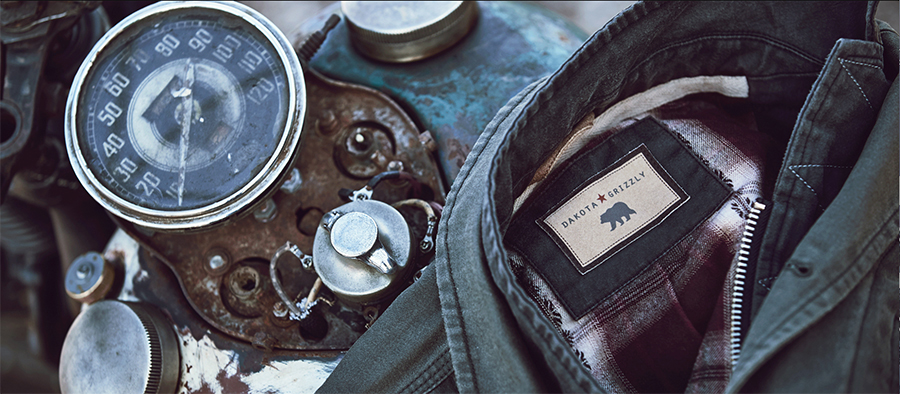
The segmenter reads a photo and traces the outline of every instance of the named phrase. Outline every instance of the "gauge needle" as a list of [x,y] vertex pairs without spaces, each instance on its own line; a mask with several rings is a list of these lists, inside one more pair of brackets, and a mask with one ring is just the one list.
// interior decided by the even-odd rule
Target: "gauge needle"
[[187,64],[185,68],[183,82],[182,86],[179,90],[171,92],[173,96],[182,98],[182,106],[181,133],[180,144],[181,148],[180,153],[178,185],[178,206],[182,205],[186,171],[186,159],[189,141],[189,137],[191,122],[193,115],[193,107],[192,86],[194,82],[194,66],[190,58],[187,58]]

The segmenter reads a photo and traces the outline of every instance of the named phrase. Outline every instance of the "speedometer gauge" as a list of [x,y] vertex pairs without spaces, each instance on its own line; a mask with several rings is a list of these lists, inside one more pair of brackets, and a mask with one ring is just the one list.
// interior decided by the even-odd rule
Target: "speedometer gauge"
[[226,2],[164,2],[147,7],[120,22],[98,42],[79,69],[67,101],[66,142],[70,160],[81,183],[98,202],[113,213],[136,224],[156,230],[183,230],[203,228],[240,216],[275,189],[290,166],[298,147],[305,108],[305,86],[298,58],[281,32],[259,13],[241,4]]

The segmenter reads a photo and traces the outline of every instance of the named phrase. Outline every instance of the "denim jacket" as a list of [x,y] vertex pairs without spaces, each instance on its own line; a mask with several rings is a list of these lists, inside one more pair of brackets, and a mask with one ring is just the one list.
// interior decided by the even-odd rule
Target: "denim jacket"
[[771,187],[763,194],[771,207],[744,293],[742,348],[727,385],[727,392],[875,392],[898,391],[898,293],[898,151],[898,35],[884,23],[874,21],[874,3],[694,2],[690,3],[636,3],[594,34],[556,73],[527,87],[502,108],[480,137],[450,191],[439,226],[435,260],[420,279],[402,294],[347,353],[320,392],[602,392],[604,385],[592,376],[562,335],[522,287],[510,267],[505,237],[510,233],[516,198],[524,192],[537,169],[588,112],[599,113],[633,95],[680,78],[723,75],[745,77],[757,125],[783,144],[769,154],[772,164]]

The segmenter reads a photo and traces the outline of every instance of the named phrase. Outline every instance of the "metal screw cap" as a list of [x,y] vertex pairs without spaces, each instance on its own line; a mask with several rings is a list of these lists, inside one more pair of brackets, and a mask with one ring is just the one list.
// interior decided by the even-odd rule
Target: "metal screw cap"
[[378,237],[378,227],[375,221],[370,216],[360,212],[350,212],[338,218],[333,225],[330,233],[332,245],[337,252],[346,257],[351,258],[356,258],[361,256],[373,247]]
[[112,287],[115,275],[112,265],[103,258],[103,256],[96,252],[89,252],[76,258],[68,269],[64,283],[66,292],[71,298],[77,301],[88,304],[95,302],[105,297]]
[[349,28],[351,40],[356,48],[365,55],[381,61],[394,62],[408,62],[427,58],[448,48],[464,37],[472,28],[477,20],[478,8],[477,3],[470,1],[440,1],[426,2],[404,1],[342,1],[341,8]]
[[315,236],[312,258],[316,272],[324,284],[337,296],[346,301],[363,304],[380,301],[402,285],[407,277],[413,250],[409,226],[399,211],[387,204],[374,200],[359,200],[345,204],[324,217],[322,221],[331,225],[319,226]]
[[60,357],[59,379],[62,393],[174,393],[177,389],[180,364],[179,349],[174,330],[166,317],[152,305],[120,302],[113,300],[104,300],[88,306],[75,320],[66,337]]

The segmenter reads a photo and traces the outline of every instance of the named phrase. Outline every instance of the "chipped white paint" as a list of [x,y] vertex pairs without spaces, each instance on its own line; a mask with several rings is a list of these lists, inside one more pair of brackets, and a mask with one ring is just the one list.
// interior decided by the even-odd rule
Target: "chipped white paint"
[[146,271],[141,270],[138,259],[138,243],[121,229],[117,229],[104,250],[104,256],[109,260],[121,258],[124,266],[125,275],[122,289],[117,299],[124,301],[139,301],[134,292],[134,280],[139,274],[141,280],[147,277]]
[[[178,336],[181,358],[181,380],[179,384],[179,393],[207,392],[220,393],[224,391],[219,379],[237,378],[248,386],[250,393],[311,393],[321,386],[340,361],[342,357],[330,358],[305,358],[293,360],[271,362],[255,373],[239,373],[239,361],[236,351],[218,348],[206,333],[198,342],[187,327],[172,327]],[[147,272],[141,269],[138,259],[139,244],[119,228],[104,249],[104,256],[109,259],[118,258],[122,259],[125,275],[123,287],[117,299],[124,301],[140,302],[134,292],[134,281],[151,280]]]
[[238,374],[239,360],[235,351],[217,348],[214,342],[206,334],[198,342],[188,329],[175,326],[174,328],[180,337],[179,345],[181,349],[181,381],[179,386],[182,393],[195,392],[202,389],[217,393],[224,392],[219,379],[238,378],[249,387],[249,393],[311,393],[321,386],[340,361],[341,357],[333,358],[308,358],[284,361],[273,361],[257,372]]
[[211,278],[209,278],[202,282],[205,286],[206,291],[215,296],[219,296],[219,287],[217,281],[216,281]]
[[302,359],[287,361],[272,362],[257,373],[242,376],[241,380],[249,385],[251,393],[270,393],[274,392],[287,393],[312,393],[321,386],[340,361],[341,357],[333,359]]
[[182,393],[199,391],[204,386],[213,393],[222,393],[223,389],[218,379],[219,374],[223,371],[226,378],[234,376],[237,372],[238,363],[235,351],[218,349],[208,335],[204,335],[200,341],[195,340],[189,330],[180,331],[176,325],[174,328],[180,337],[179,345],[181,349],[181,381],[179,387]]

